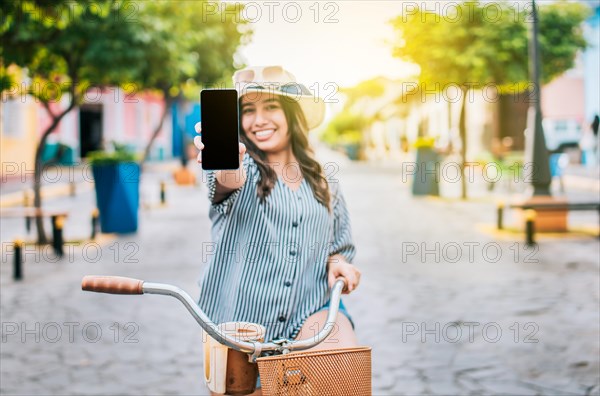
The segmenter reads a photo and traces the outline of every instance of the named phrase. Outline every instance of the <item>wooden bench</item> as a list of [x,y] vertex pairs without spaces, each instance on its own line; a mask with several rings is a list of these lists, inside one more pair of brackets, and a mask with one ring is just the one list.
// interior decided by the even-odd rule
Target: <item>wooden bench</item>
[[[30,232],[32,218],[40,217],[51,218],[53,236],[52,240],[52,244],[55,254],[59,257],[64,256],[64,246],[63,229],[65,217],[68,217],[68,212],[64,211],[38,209],[30,207],[18,208],[0,209],[0,217],[13,218],[25,218],[27,232]],[[15,281],[23,278],[22,269],[22,265],[23,257],[22,250],[25,243],[20,240],[15,240],[14,245],[15,249],[13,277]],[[95,238],[98,226],[98,210],[94,209],[92,213],[92,229],[91,240]]]
[[[517,209],[539,211],[598,211],[600,216],[600,202],[542,202],[538,203],[511,204],[506,207],[512,209]],[[501,203],[497,207],[497,229],[503,229],[503,218],[505,205]],[[527,243],[530,244],[533,240],[534,227],[530,224],[526,224],[526,234]],[[528,218],[527,223],[533,222],[536,220]]]
[[62,231],[64,223],[64,219],[68,216],[68,212],[64,211],[39,209],[31,207],[25,207],[23,208],[15,208],[5,209],[7,208],[0,209],[0,217],[11,218],[24,218],[26,229],[28,233],[31,231],[31,220],[38,217],[46,218],[50,218],[52,226],[53,244],[52,242],[56,255],[63,256],[63,247],[64,241],[62,235]]
[[31,227],[30,226],[31,219],[39,217],[43,217],[52,219],[53,227],[55,224],[55,219],[60,217],[64,218],[68,217],[68,212],[64,211],[50,210],[41,209],[30,207],[25,207],[23,208],[9,208],[11,209],[4,208],[0,209],[0,217],[17,218],[25,218],[27,232],[30,232]]
[[541,210],[566,210],[570,211],[593,210],[600,211],[600,202],[570,202],[566,203],[554,203],[522,204],[516,204],[510,205],[510,208]]
[[40,216],[44,217],[63,216],[68,216],[68,212],[64,211],[41,209],[30,207],[23,207],[21,208],[4,208],[0,209],[0,217],[35,217]]

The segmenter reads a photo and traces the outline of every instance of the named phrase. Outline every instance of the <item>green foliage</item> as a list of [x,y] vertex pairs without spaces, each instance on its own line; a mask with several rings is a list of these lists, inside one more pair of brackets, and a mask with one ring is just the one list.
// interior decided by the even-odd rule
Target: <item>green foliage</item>
[[[467,145],[466,130],[466,93],[470,90],[492,83],[502,91],[517,92],[530,88],[529,79],[528,29],[532,22],[532,8],[522,3],[466,1],[456,5],[452,14],[442,15],[433,12],[419,10],[397,17],[390,22],[399,35],[393,48],[394,55],[402,59],[419,65],[421,70],[420,78],[427,91],[443,90],[450,85],[459,86],[464,93],[459,123],[459,133],[461,140],[461,161],[466,162]],[[580,26],[587,15],[586,6],[577,2],[558,1],[539,6],[539,34],[541,65],[541,81],[547,82],[572,67],[576,52],[586,46]],[[466,177],[461,179],[462,197],[466,198]],[[496,9],[493,15],[488,14],[490,3]]]
[[225,7],[229,13],[225,23],[221,19],[221,13],[212,10],[219,3],[203,1],[160,1],[156,2],[141,2],[140,11],[144,17],[139,20],[148,36],[148,45],[140,49],[145,60],[135,80],[143,88],[157,88],[173,97],[182,92],[197,99],[200,89],[204,86],[220,83],[225,80],[229,81],[234,70],[234,55],[239,45],[250,33],[248,29],[244,30],[246,23],[236,12],[241,13],[241,5]]
[[226,22],[221,22],[221,12],[206,12],[208,1],[151,1],[145,2],[122,0],[59,0],[55,1],[32,0],[2,2],[2,22],[0,26],[0,38],[3,43],[0,54],[6,65],[15,64],[26,69],[33,80],[27,91],[45,103],[57,101],[63,93],[69,92],[79,101],[90,86],[129,85],[128,92],[154,89],[177,96],[182,88],[194,81],[197,86],[214,83],[231,76],[234,68],[233,56],[241,41],[250,34],[248,28],[243,32],[244,20],[231,14]]
[[123,19],[137,3],[128,1],[37,1],[19,1],[3,3],[2,11],[5,16],[4,22],[0,26],[0,37],[3,43],[1,55],[6,65],[15,64],[26,69],[32,80],[26,91],[44,103],[60,100],[62,94],[69,92],[77,102],[90,86],[118,85],[131,80],[142,62],[135,50],[145,39],[137,24]]
[[[443,16],[427,11],[420,11],[395,18],[391,22],[399,36],[393,49],[393,53],[404,60],[418,64],[421,69],[421,81],[437,85],[441,88],[448,84],[457,84],[471,89],[489,83],[501,86],[516,86],[523,87],[528,80],[528,28],[531,10],[526,7],[515,8],[516,3],[504,2],[493,3],[500,11],[492,17],[484,4],[477,1],[469,1],[458,4],[456,14]],[[560,1],[539,7],[542,77],[545,83],[573,66],[575,52],[586,46],[580,27],[587,14],[585,4]]]
[[351,100],[363,97],[379,97],[385,92],[385,88],[382,81],[377,78],[360,82],[360,83],[355,86],[356,87],[346,88],[341,91],[346,94]]
[[540,34],[540,48],[542,63],[542,78],[544,82],[548,82],[553,78],[561,74],[574,66],[576,51],[586,48],[587,44],[584,38],[581,24],[589,15],[589,7],[579,2],[571,2],[559,1],[561,2],[552,3],[540,8],[539,24]]
[[363,130],[369,126],[378,116],[377,114],[369,116],[362,114],[357,114],[356,107],[361,105],[356,103],[366,99],[375,99],[380,97],[385,93],[387,80],[379,77],[360,82],[356,86],[342,89],[347,98],[343,110],[332,119],[321,136],[321,140],[333,147],[361,146],[363,142]]
[[7,70],[2,66],[0,66],[0,92],[3,92],[11,90],[15,85],[16,82],[14,76],[9,74]]
[[326,143],[333,146],[348,144],[360,144],[362,141],[362,130],[367,124],[367,119],[361,115],[356,114],[347,109],[337,114],[332,120],[331,120],[323,134],[321,135],[321,139]]
[[134,152],[127,146],[116,142],[112,142],[114,150],[109,152],[110,151],[95,151],[88,153],[88,159],[90,163],[94,166],[109,165],[121,163],[126,162],[136,162],[138,158]]
[[491,172],[495,171],[504,176],[516,180],[520,180],[523,174],[524,158],[524,153],[519,151],[509,152],[500,157],[497,156],[488,151],[485,151],[477,156],[474,161],[481,167],[490,166]]

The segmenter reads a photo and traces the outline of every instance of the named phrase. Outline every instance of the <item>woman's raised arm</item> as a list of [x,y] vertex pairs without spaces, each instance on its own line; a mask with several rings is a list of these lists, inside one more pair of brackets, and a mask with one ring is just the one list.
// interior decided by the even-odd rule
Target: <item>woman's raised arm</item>
[[[214,199],[214,203],[220,202],[228,196],[232,192],[240,188],[244,185],[247,176],[244,168],[242,165],[243,159],[247,149],[243,143],[239,143],[239,159],[240,167],[235,170],[220,170],[215,173],[217,184]],[[197,158],[198,163],[202,163],[202,151],[204,146],[199,135],[194,138],[194,144],[199,151]],[[201,124],[200,122],[195,125],[195,129],[198,134],[201,135]]]

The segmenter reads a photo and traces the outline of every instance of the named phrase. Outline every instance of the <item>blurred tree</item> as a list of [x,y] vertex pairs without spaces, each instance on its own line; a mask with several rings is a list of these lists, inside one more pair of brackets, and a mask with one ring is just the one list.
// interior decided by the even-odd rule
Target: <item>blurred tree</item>
[[360,100],[366,97],[370,98],[374,98],[382,96],[385,92],[385,85],[388,81],[383,80],[382,78],[377,77],[369,80],[362,81],[353,87],[347,88],[342,89],[341,92],[345,94],[348,99],[344,106],[351,107],[356,101]]
[[[461,168],[463,175],[467,149],[466,128],[466,103],[470,91],[488,84],[495,84],[501,92],[519,92],[528,88],[528,36],[527,25],[530,21],[530,9],[518,7],[520,3],[494,2],[492,11],[489,4],[476,1],[468,1],[457,5],[452,15],[441,15],[428,11],[415,10],[409,14],[400,16],[390,21],[400,35],[393,47],[393,55],[416,64],[421,68],[420,80],[427,90],[443,90],[449,86],[459,86],[462,91],[462,100],[459,127],[461,143]],[[572,67],[577,51],[586,47],[581,28],[589,9],[584,4],[560,1],[542,6],[539,10],[542,69],[542,80],[547,82]],[[466,178],[462,177],[462,199],[467,197]]]
[[193,100],[199,100],[199,92],[201,88],[222,86],[222,83],[230,81],[235,67],[234,56],[240,44],[247,42],[251,34],[246,21],[240,16],[244,6],[240,3],[228,4],[211,1],[163,1],[159,2],[145,2],[141,5],[145,17],[142,21],[144,31],[148,32],[150,44],[143,48],[145,61],[135,80],[141,89],[154,89],[159,91],[165,100],[165,107],[158,124],[153,131],[144,151],[142,162],[147,159],[154,141],[158,135],[174,101],[183,97],[185,92]]
[[[240,42],[240,34],[237,30],[239,16],[229,15],[234,21],[221,22],[219,3],[211,3],[217,10],[211,10],[203,6],[205,2],[137,2],[122,0],[22,0],[1,3],[0,39],[2,43],[0,50],[0,88],[3,94],[28,94],[43,106],[51,119],[50,125],[43,131],[35,154],[34,187],[34,206],[41,209],[41,157],[47,139],[67,113],[83,102],[84,95],[89,88],[123,85],[127,83],[138,83],[138,89],[154,89],[171,94],[164,97],[177,96],[177,88],[189,78],[204,82],[230,75],[233,67],[233,54]],[[8,73],[13,64],[25,69],[30,80],[22,93],[22,84],[15,84]],[[37,219],[38,243],[47,242],[41,217]],[[58,104],[65,93],[68,97],[67,107]]]
[[378,106],[385,106],[385,101],[376,105],[376,107],[365,112],[365,103],[374,104],[376,99],[383,96],[389,81],[381,77],[375,78],[363,81],[352,87],[342,88],[341,91],[345,97],[343,108],[329,122],[327,126],[320,135],[320,139],[332,147],[344,149],[352,159],[357,159],[359,153],[363,144],[363,132],[367,128],[375,121],[376,122]]
[[321,136],[321,140],[330,145],[333,146],[352,144],[360,144],[362,140],[362,130],[371,122],[361,114],[354,113],[350,109],[346,108],[334,116],[334,117],[329,123]]
[[[49,1],[44,0],[2,2],[1,9],[3,18],[0,27],[2,74],[6,76],[10,66],[14,64],[26,70],[29,80],[27,85],[10,83],[10,78],[3,77],[2,81],[9,82],[1,87],[4,94],[29,95],[44,107],[51,121],[42,134],[35,153],[34,168],[34,206],[41,209],[41,180],[42,166],[41,157],[48,137],[67,114],[82,102],[85,92],[93,86],[117,85],[126,81],[133,76],[141,60],[138,53],[127,49],[138,48],[146,39],[136,24],[123,19],[135,8],[135,4],[127,1],[91,1],[83,0],[76,3],[68,0]],[[37,217],[38,243],[47,243],[42,217]],[[59,105],[64,94],[69,98],[66,108]]]

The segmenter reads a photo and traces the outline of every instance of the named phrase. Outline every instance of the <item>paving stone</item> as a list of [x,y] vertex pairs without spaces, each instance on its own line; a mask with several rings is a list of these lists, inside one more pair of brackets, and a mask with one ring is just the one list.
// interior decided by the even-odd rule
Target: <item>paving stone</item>
[[426,390],[425,394],[434,395],[459,395],[463,394],[463,390],[456,384],[454,380],[450,379],[438,379],[434,378],[426,381]]
[[373,392],[376,394],[380,392],[385,392],[391,390],[394,386],[398,378],[391,372],[384,373],[378,372],[374,372],[372,380]]
[[484,380],[479,382],[487,393],[497,395],[521,395],[526,396],[539,394],[539,390],[529,385],[518,382],[512,381],[498,381]]
[[[557,395],[598,395],[599,344],[600,324],[598,280],[600,249],[597,239],[548,239],[541,235],[535,263],[524,263],[524,250],[518,236],[506,242],[479,231],[482,223],[493,224],[495,207],[489,200],[463,202],[412,198],[397,169],[350,163],[343,171],[344,191],[353,223],[358,252],[355,263],[363,272],[361,288],[343,299],[354,319],[359,342],[372,346],[373,395]],[[141,394],[208,395],[203,383],[200,328],[177,300],[161,296],[114,296],[81,292],[80,280],[84,274],[112,274],[174,284],[188,291],[195,300],[199,294],[196,282],[202,272],[201,243],[211,241],[206,190],[170,187],[168,206],[140,212],[140,230],[136,235],[116,237],[102,245],[102,258],[94,264],[77,252],[73,261],[25,263],[25,280],[19,284],[12,281],[10,263],[0,263],[0,306],[3,322],[34,324],[77,322],[81,326],[96,322],[102,329],[102,338],[94,344],[77,333],[73,343],[63,338],[58,343],[21,341],[19,333],[0,345],[0,393],[28,395],[57,394],[137,395]],[[451,243],[483,245],[497,243],[503,254],[497,263],[486,261],[479,247],[472,263],[465,253],[457,263],[418,254],[403,257],[403,251],[410,242],[431,250]],[[79,213],[89,213],[95,202],[92,192],[74,198],[50,200],[47,205],[70,205]],[[437,324],[463,326],[463,338],[451,343],[444,334],[427,335],[424,343],[421,334]],[[153,198],[155,183],[170,173],[159,171],[145,175],[145,199]],[[496,323],[502,328],[502,338],[494,343],[485,340],[481,330],[486,323]],[[524,343],[526,322],[538,325],[537,344]],[[75,234],[88,234],[88,215],[69,224]],[[137,262],[124,263],[124,243],[135,243]],[[125,323],[137,324],[136,343],[124,343]],[[467,338],[465,323],[478,322],[473,341]],[[2,242],[14,238],[2,217]],[[520,330],[517,342],[510,327],[516,322]],[[408,335],[406,325],[417,324],[417,333]],[[111,246],[120,246],[121,259],[116,260]],[[119,339],[115,342],[112,323],[118,323]],[[520,260],[513,259],[515,242],[520,250]]]
[[426,386],[421,380],[417,379],[404,379],[396,382],[393,388],[389,391],[388,395],[420,395],[424,394]]
[[600,395],[600,388],[598,384],[588,387],[587,392],[586,390],[586,395],[591,395],[589,396],[596,395]]

